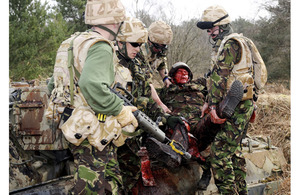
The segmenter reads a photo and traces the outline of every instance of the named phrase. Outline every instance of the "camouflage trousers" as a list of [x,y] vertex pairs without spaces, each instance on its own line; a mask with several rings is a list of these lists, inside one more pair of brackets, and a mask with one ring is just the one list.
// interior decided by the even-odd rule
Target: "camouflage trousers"
[[84,140],[78,147],[70,143],[69,147],[74,157],[75,168],[74,179],[74,185],[70,190],[69,194],[104,194],[102,195],[111,194],[116,195],[121,194],[122,181],[120,173],[119,164],[117,160],[117,147],[112,144],[108,144],[102,151],[97,150],[95,147],[91,146],[87,140]]
[[240,143],[254,109],[253,105],[252,100],[247,100],[240,103],[237,107],[232,117],[225,122],[221,129],[217,134],[211,148],[211,153],[210,160],[213,171],[216,186],[221,194],[247,194],[247,185],[245,180],[246,176],[246,163],[241,151]]
[[[142,136],[141,134],[130,139],[127,139],[124,145],[118,148],[118,160],[120,167],[122,178],[125,194],[131,194],[131,189],[136,185],[138,181],[141,177],[141,159],[138,153],[142,144],[140,140]],[[155,121],[157,117],[161,116],[164,121],[163,111],[155,102],[152,98],[140,97],[135,99],[134,105],[140,110],[142,111],[153,120]],[[143,133],[143,130],[138,128],[137,130],[141,130]],[[146,132],[142,134],[146,136]]]
[[125,194],[130,194],[131,189],[135,186],[139,179],[141,174],[141,160],[139,156],[138,155],[138,151],[140,148],[138,142],[137,137],[133,137],[132,139],[127,139],[124,145],[118,148],[117,155],[118,153],[118,160],[120,167]]

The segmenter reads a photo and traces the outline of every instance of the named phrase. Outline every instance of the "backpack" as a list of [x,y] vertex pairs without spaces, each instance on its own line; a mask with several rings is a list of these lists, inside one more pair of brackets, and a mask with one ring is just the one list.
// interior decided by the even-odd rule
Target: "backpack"
[[246,41],[248,44],[249,49],[251,50],[253,66],[253,76],[255,85],[257,89],[262,89],[265,85],[267,81],[267,69],[263,60],[255,45],[249,38],[243,37]]

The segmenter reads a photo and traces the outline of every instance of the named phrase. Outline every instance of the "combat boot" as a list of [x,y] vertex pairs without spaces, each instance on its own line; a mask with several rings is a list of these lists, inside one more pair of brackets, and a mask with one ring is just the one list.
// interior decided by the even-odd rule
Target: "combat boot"
[[208,170],[204,170],[202,176],[197,185],[198,189],[201,190],[206,190],[210,182],[211,176],[211,172],[209,168]]
[[222,100],[218,106],[217,113],[220,118],[230,118],[232,115],[236,107],[242,99],[244,92],[243,85],[240,80],[235,80],[232,84],[224,99]]
[[[220,125],[212,122],[210,114],[206,114],[197,124],[195,129],[191,132],[198,140],[198,147],[200,152],[206,149],[213,140],[220,128]],[[223,100],[222,100],[217,108],[217,115],[221,118],[230,118],[232,115],[236,107],[242,99],[244,92],[242,83],[238,80],[235,80],[232,84],[227,94]]]
[[[175,150],[173,150],[171,146],[167,144],[159,142],[159,141],[152,137],[148,137],[146,141],[146,146],[150,157],[155,159],[166,164],[168,166],[173,168],[177,167],[181,164],[182,158],[181,154],[177,153]],[[188,150],[188,136],[187,131],[184,125],[177,124],[173,132],[171,137],[171,141],[172,140],[176,141],[172,144],[176,145],[176,148],[180,147],[182,149],[186,151]]]

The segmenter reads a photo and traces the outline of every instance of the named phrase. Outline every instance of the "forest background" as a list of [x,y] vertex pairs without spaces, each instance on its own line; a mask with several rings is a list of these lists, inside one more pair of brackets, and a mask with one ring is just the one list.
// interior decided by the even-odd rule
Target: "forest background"
[[[22,78],[29,80],[37,78],[46,78],[52,75],[56,52],[61,42],[77,31],[85,31],[88,27],[84,24],[83,13],[85,8],[86,0],[56,0],[56,3],[48,3],[41,0],[9,0],[9,78],[14,81],[18,81]],[[261,7],[269,12],[270,17],[261,17],[255,20],[244,19],[240,17],[231,22],[235,32],[241,33],[253,40],[260,52],[264,60],[268,70],[268,82],[284,82],[289,89],[290,84],[291,64],[290,55],[291,5],[290,0],[272,0],[275,4],[268,1],[262,1]],[[209,69],[211,46],[206,31],[199,30],[195,25],[200,18],[194,18],[177,24],[172,14],[168,16],[157,10],[156,15],[149,15],[149,8],[154,9],[149,0],[149,5],[140,9],[136,6],[133,15],[143,21],[147,27],[153,22],[159,19],[163,20],[170,24],[174,35],[172,43],[169,47],[168,56],[168,67],[178,61],[182,61],[188,64],[191,68],[196,78],[203,75]],[[135,0],[137,6],[140,0]]]

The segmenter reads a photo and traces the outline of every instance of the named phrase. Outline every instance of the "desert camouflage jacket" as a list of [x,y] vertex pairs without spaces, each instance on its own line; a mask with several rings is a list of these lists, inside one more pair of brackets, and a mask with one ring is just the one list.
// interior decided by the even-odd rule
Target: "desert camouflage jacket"
[[150,71],[151,71],[153,75],[153,71],[159,71],[163,69],[166,69],[167,65],[167,60],[166,55],[165,53],[161,54],[160,53],[158,54],[153,53],[150,48],[148,43],[146,43],[142,45],[141,50],[139,53],[140,57],[147,63],[149,64]]

